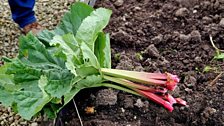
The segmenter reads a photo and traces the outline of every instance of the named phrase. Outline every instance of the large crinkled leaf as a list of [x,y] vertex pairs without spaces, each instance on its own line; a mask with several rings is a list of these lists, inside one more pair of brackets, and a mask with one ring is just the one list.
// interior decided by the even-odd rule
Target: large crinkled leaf
[[6,74],[8,66],[9,68],[11,64],[12,63],[6,63],[5,65],[0,67],[0,86],[6,90],[11,92],[12,91],[16,90],[19,88],[15,85],[14,80],[14,76],[12,75]]
[[[1,72],[0,77],[0,101],[3,105],[8,106],[12,105],[13,102],[14,109],[24,118],[29,119],[40,111],[41,111],[44,106],[49,103],[54,96],[56,96],[60,97],[65,94],[71,90],[71,83],[73,76],[69,71],[65,69],[66,70],[62,71],[57,69],[46,69],[39,70],[22,63],[19,59],[14,59],[6,66],[8,66],[8,70],[6,70],[5,66],[0,68]],[[13,78],[15,81],[16,80],[14,85],[14,83]],[[47,92],[45,91],[49,91],[49,95]],[[57,83],[56,87],[55,83]]]
[[45,29],[45,30],[42,31],[37,34],[37,38],[46,46],[49,46],[49,43],[53,38],[56,34],[54,31],[50,31]]
[[100,74],[100,73],[99,69],[96,68],[92,66],[81,65],[80,67],[76,69],[78,75],[83,78],[87,76],[91,75],[95,74],[93,75],[99,74]]
[[14,83],[13,79],[13,75],[8,75],[6,74],[7,68],[8,68],[10,64],[5,64],[5,65],[0,67],[0,103],[3,104],[3,105],[9,107],[7,106],[11,106],[14,100],[13,93],[16,89],[17,91],[17,87]]
[[61,59],[53,57],[41,42],[31,33],[28,34],[28,35],[20,37],[19,42],[19,54],[18,58],[22,60],[23,60],[23,62],[31,66],[34,66],[40,68],[48,69],[54,67],[60,69],[60,68],[64,68],[64,63]]
[[55,29],[55,33],[61,35],[69,33],[73,33],[75,35],[78,29],[82,23],[82,22],[86,17],[90,15],[90,13],[94,10],[91,6],[85,5],[87,4],[80,2],[75,3],[77,4],[72,5],[70,11],[65,14],[61,22],[57,28]]
[[[68,69],[36,69],[27,65],[22,63],[19,59],[14,59],[10,64],[7,73],[10,74],[14,74],[15,85],[18,86],[18,90],[14,91],[14,101],[17,106],[15,107],[21,116],[24,116],[24,118],[28,119],[28,116],[32,116],[39,112],[43,107],[45,105],[49,102],[49,99],[51,99],[55,97],[61,97],[70,91],[72,87],[72,83],[71,82],[74,75],[67,70]],[[1,88],[1,92],[7,93],[8,90]],[[26,114],[22,112],[26,112],[27,111],[31,112],[27,116]],[[36,106],[38,108],[34,110],[32,107],[36,105]],[[27,106],[24,104],[28,103],[26,104],[32,104],[31,106]],[[4,81],[5,79],[0,78],[0,81]],[[9,82],[6,86],[5,84],[4,87],[9,86]],[[4,97],[5,95],[1,95],[0,97]],[[9,92],[7,95],[10,95]],[[4,104],[8,104],[10,103],[6,103]],[[41,106],[37,106],[39,104]]]
[[57,114],[60,110],[62,106],[63,105],[59,104],[49,103],[48,105],[44,106],[43,111],[46,116],[51,119],[53,119],[57,117]]
[[38,39],[40,39],[46,46],[52,40],[55,35],[63,35],[69,33],[71,33],[75,35],[83,20],[93,12],[95,10],[90,6],[89,6],[84,3],[80,2],[76,2],[76,4],[72,5],[69,12],[66,12],[62,19],[60,23],[55,29],[51,31],[47,30],[43,30],[43,31],[37,34]]
[[[17,88],[14,83],[13,79],[13,75],[9,75],[2,73],[0,73],[0,103],[3,104],[3,105],[8,107],[8,106],[12,105],[13,101],[13,94],[12,94]],[[5,70],[1,69],[0,67],[0,70],[4,70],[0,72],[2,72]]]
[[66,59],[66,63],[65,63],[68,70],[69,70],[75,75],[77,75],[76,69],[78,68],[92,66],[96,68],[100,68],[99,62],[98,61],[92,50],[87,46],[84,42],[78,43],[74,36],[71,34],[65,34],[67,35],[59,36],[55,36],[51,42],[50,45],[54,45],[58,47],[57,48],[61,49],[61,52],[65,55]]
[[12,105],[14,98],[12,92],[12,91],[7,90],[2,86],[0,84],[0,100],[1,104],[7,107]]
[[[46,79],[47,78],[41,77],[41,71],[27,66],[24,64],[18,59],[14,59],[9,63],[7,69],[5,77],[6,76],[12,76],[11,81],[9,80],[4,82],[8,82],[6,83],[5,83],[3,88],[1,88],[1,93],[5,93],[4,94],[0,94],[0,97],[6,97],[6,94],[10,101],[5,101],[4,100],[5,104],[12,105],[13,102],[14,109],[24,118],[29,119],[41,110],[45,104],[47,104],[51,98],[45,92],[42,85],[43,85],[47,84]],[[0,80],[3,81],[6,79],[4,79],[0,77]],[[10,87],[10,85],[12,90],[8,90],[11,89],[6,87]]]
[[46,77],[44,76],[40,76],[42,77],[38,80],[30,82],[30,83],[34,83],[31,85],[37,85],[39,86],[34,86],[32,89],[28,90],[21,90],[14,93],[15,102],[18,113],[24,118],[27,119],[31,119],[32,115],[33,116],[40,111],[41,111],[45,104],[46,105],[51,99],[51,97],[45,92],[44,88],[47,84],[48,82]]
[[70,92],[65,95],[64,96],[64,103],[65,105],[70,102],[73,98],[81,89],[76,87],[73,87]]
[[53,98],[54,97],[60,98],[71,90],[72,86],[71,80],[73,79],[74,75],[72,74],[67,70],[61,70],[63,71],[54,70],[56,71],[51,71],[46,74],[48,80],[48,84],[45,87],[46,92],[50,94]]
[[42,73],[40,69],[36,69],[31,67],[24,64],[18,59],[14,59],[10,64],[6,72],[8,74],[14,74],[14,80],[16,83],[14,84],[17,84],[23,82],[27,82],[35,80],[38,80],[40,78],[41,74]]
[[83,79],[76,84],[75,87],[79,88],[80,89],[88,88],[92,87],[96,87],[103,82],[103,79],[101,75],[92,75],[88,76],[84,79]]
[[73,99],[74,96],[81,90],[87,88],[96,87],[103,86],[100,84],[104,81],[103,80],[101,75],[91,75],[89,76],[88,76],[84,79],[82,79],[75,84],[71,91],[64,96],[64,103],[66,104]]
[[93,51],[83,42],[83,44],[82,42],[80,46],[82,53],[85,66],[92,66],[96,68],[100,68],[100,65]]
[[57,46],[61,51],[61,53],[63,53],[66,58],[66,62],[65,64],[68,70],[69,70],[75,75],[77,75],[75,70],[77,66],[82,64],[83,62],[81,55],[81,51],[79,46],[78,43],[74,37],[74,35],[70,34],[65,34],[67,35],[60,36],[58,35],[54,37],[50,44],[51,45]]
[[98,8],[100,9],[97,9],[90,14],[90,16],[86,17],[83,21],[77,32],[75,37],[79,40],[82,41],[87,44],[89,48],[93,51],[94,51],[94,43],[97,38],[99,32],[103,32],[102,31],[106,26],[108,24],[110,17],[112,13],[112,11],[107,9],[102,8]]
[[[0,66],[0,74],[5,74],[10,64],[8,63],[6,63],[2,66]],[[10,58],[10,60],[11,60],[11,59]]]
[[106,35],[102,32],[100,33],[99,33],[98,37],[95,43],[95,47],[94,52],[99,62],[101,67],[104,68],[111,68],[111,56],[110,41],[109,34],[106,34]]

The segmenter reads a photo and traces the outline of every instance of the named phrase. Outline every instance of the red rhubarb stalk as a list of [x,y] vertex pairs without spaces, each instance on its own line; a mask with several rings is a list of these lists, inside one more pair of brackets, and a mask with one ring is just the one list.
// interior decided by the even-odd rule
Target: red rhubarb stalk
[[134,88],[148,91],[154,93],[158,93],[165,94],[167,91],[167,89],[163,88],[153,88],[145,86],[141,84],[135,83],[125,79],[117,78],[108,76],[104,76],[104,79],[117,83],[130,88]]
[[113,69],[101,68],[101,72],[105,75],[121,78],[127,79],[128,80],[145,84],[149,84],[157,86],[161,86],[168,89],[169,90],[173,90],[175,89],[177,84],[179,81],[178,77],[169,73],[162,74],[160,73],[156,73],[138,72],[133,71],[121,70]]
[[173,106],[167,101],[166,101],[160,97],[155,94],[154,94],[150,92],[145,91],[136,89],[136,93],[137,91],[140,95],[141,94],[146,97],[159,104],[163,106],[164,106],[164,109],[165,107],[168,111],[172,112],[173,110]]

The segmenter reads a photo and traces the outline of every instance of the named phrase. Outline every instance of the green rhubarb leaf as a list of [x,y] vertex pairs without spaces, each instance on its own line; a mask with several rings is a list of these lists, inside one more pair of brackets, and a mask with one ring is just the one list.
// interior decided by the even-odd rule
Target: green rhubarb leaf
[[[15,108],[19,113],[22,116],[27,119],[29,119],[29,117],[34,115],[40,111],[44,105],[45,105],[54,97],[61,97],[70,91],[72,87],[71,82],[74,75],[67,70],[65,69],[36,69],[27,65],[22,63],[20,60],[16,59],[11,61],[10,66],[8,69],[7,73],[10,74],[14,74],[14,79],[16,83],[15,85],[19,87],[20,90],[17,90],[13,92],[15,100],[16,107]],[[37,109],[32,109],[33,105],[37,107]],[[25,114],[27,111],[31,112],[27,115],[25,115]],[[31,104],[30,106],[26,106],[26,104]],[[0,94],[0,96],[4,97],[5,96]],[[37,105],[40,104],[40,106]]]
[[58,35],[54,37],[50,44],[50,45],[54,45],[58,47],[61,51],[61,53],[63,53],[66,59],[66,63],[65,64],[68,70],[70,70],[74,75],[78,75],[76,73],[76,68],[77,66],[82,64],[83,61],[82,60],[81,52],[78,44],[76,40],[72,34],[65,34],[67,35],[59,36]]
[[[18,81],[15,82],[20,82],[22,83],[17,83],[21,90],[15,92],[15,97],[17,106],[16,108],[20,115],[24,117],[23,112],[30,111],[30,114],[26,116],[30,116],[32,114],[34,115],[41,110],[43,106],[49,102],[53,97],[58,97],[60,98],[71,90],[72,87],[71,82],[74,75],[72,74],[67,70],[59,70],[55,69],[51,70],[42,70],[39,74],[35,76],[34,72],[30,72],[35,70],[36,69],[32,69],[26,66],[27,67],[23,67],[22,66],[23,70],[28,70],[24,73],[20,73],[21,71],[17,69],[14,70],[14,74],[17,78]],[[27,98],[23,100],[27,101],[24,103],[19,102],[23,99],[17,98],[20,97],[27,97]],[[32,107],[39,104],[42,106],[36,106],[40,108],[40,109],[33,110]],[[27,102],[32,105],[30,106],[24,106]],[[37,101],[33,103],[32,104],[33,100]],[[24,118],[28,119],[29,118],[25,116]],[[39,83],[37,83],[37,82],[39,78]],[[45,77],[43,79],[42,75],[43,76]]]
[[99,33],[98,37],[95,43],[95,47],[94,52],[99,62],[101,67],[106,68],[111,68],[111,57],[110,42],[109,34],[106,34],[106,35],[102,32],[100,33]]
[[99,84],[103,82],[103,79],[101,75],[92,75],[88,76],[84,79],[80,80],[75,86],[76,88],[81,89],[93,87],[98,87],[98,83]]
[[75,5],[74,3],[71,7],[69,12],[65,13],[65,14],[62,19],[62,20],[59,25],[55,28],[56,29],[51,31],[47,30],[44,30],[37,35],[38,39],[42,41],[44,44],[48,45],[48,43],[52,40],[55,35],[63,35],[69,33],[71,33],[75,35],[82,22],[86,17],[90,15],[90,14],[94,9],[90,6],[89,6],[84,3],[78,2],[77,1]]
[[92,66],[96,68],[100,68],[99,62],[98,61],[93,51],[83,42],[83,44],[82,42],[80,46],[82,53],[85,66]]
[[37,38],[46,46],[48,47],[49,45],[50,47],[49,43],[53,38],[56,34],[54,31],[44,30],[42,31],[37,34]]
[[[2,86],[1,85],[0,83],[0,103],[5,106],[7,107],[12,105],[14,98],[12,93],[13,92],[6,89]],[[1,76],[0,78],[1,80]]]
[[73,87],[70,92],[65,95],[64,96],[64,105],[65,105],[70,102],[73,98],[81,89],[82,88]]
[[15,85],[14,80],[14,76],[12,75],[6,74],[7,70],[7,69],[10,65],[10,63],[4,63],[6,64],[0,67],[0,86],[1,86],[8,91],[12,92],[13,91],[18,89],[19,88]]
[[25,64],[38,68],[49,69],[53,68],[52,67],[60,69],[65,67],[64,64],[64,63],[61,59],[54,57],[49,52],[46,48],[44,44],[39,41],[32,33],[29,33],[29,34],[25,36],[21,36],[19,40],[19,54],[18,58],[22,60]]
[[6,65],[2,67],[0,67],[0,101],[2,105],[3,103],[3,105],[8,107],[8,106],[12,105],[13,101],[14,101],[13,96],[13,94],[12,94],[14,90],[18,89],[17,88],[14,83],[13,79],[13,75],[9,75],[2,73],[6,70],[4,70]]
[[99,71],[99,70],[92,66],[88,66],[82,65],[83,66],[79,66],[81,67],[76,69],[77,70],[77,74],[82,78],[85,78],[87,76],[95,74],[94,75],[100,74]]
[[40,111],[41,111],[45,104],[46,105],[49,101],[50,103],[51,97],[45,92],[44,87],[47,85],[48,81],[46,76],[41,76],[40,79],[35,81],[29,82],[29,84],[36,85],[38,86],[34,86],[28,90],[26,89],[21,90],[14,93],[15,102],[18,113],[24,118],[29,120],[33,116]]
[[46,75],[46,76],[48,80],[47,86],[46,84],[45,88],[46,92],[50,94],[53,97],[61,98],[64,95],[70,91],[72,87],[72,83],[71,83],[73,78],[73,74],[72,74],[66,70],[60,71],[57,70],[53,71],[49,71]]
[[57,114],[60,110],[62,106],[63,105],[59,104],[50,103],[46,105],[46,107],[45,105],[43,109],[44,113],[48,118],[53,119],[57,117]]
[[57,114],[53,109],[45,107],[43,109],[44,113],[48,118],[53,119],[57,117]]
[[5,63],[4,65],[0,66],[0,74],[5,74],[10,64],[11,63]]
[[40,69],[35,69],[24,64],[18,59],[16,58],[17,59],[13,59],[11,63],[6,72],[8,74],[14,74],[14,81],[16,82],[15,84],[23,82],[27,82],[35,80],[38,80],[40,78],[41,74],[42,73]]
[[55,33],[61,35],[69,33],[73,33],[75,35],[78,29],[82,23],[82,22],[86,17],[90,15],[90,13],[94,10],[91,6],[85,5],[87,4],[80,2],[75,3],[77,4],[72,5],[70,11],[65,14],[61,22],[57,28],[55,29]]
[[64,103],[66,104],[73,99],[74,96],[81,90],[86,88],[97,87],[102,86],[101,84],[103,81],[103,79],[101,75],[91,75],[89,76],[88,76],[84,79],[76,79],[75,83],[76,83],[70,92],[65,95],[64,96]]
[[83,21],[78,29],[78,30],[75,37],[79,40],[85,42],[92,51],[94,51],[94,43],[96,40],[99,33],[105,28],[109,21],[110,17],[112,13],[112,11],[107,9],[102,8],[98,8],[100,9],[97,9],[90,14],[90,16],[86,17]]

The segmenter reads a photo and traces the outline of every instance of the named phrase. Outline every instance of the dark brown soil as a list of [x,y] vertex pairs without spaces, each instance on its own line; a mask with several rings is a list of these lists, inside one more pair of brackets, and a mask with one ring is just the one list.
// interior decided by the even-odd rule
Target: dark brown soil
[[[224,0],[97,0],[97,7],[105,7],[113,10],[113,15],[109,25],[105,30],[111,34],[112,53],[113,61],[113,68],[122,69],[153,72],[157,71],[164,72],[170,72],[178,75],[181,79],[178,88],[174,91],[173,95],[182,98],[187,101],[188,105],[184,107],[180,106],[176,106],[172,114],[158,105],[146,99],[128,94],[123,92],[107,89],[98,89],[84,90],[77,95],[76,100],[83,122],[85,126],[199,126],[203,125],[212,126],[219,126],[224,125],[224,75],[218,78],[215,83],[211,83],[220,72],[224,70],[224,61],[217,61],[212,59],[216,53],[209,40],[209,35],[212,35],[217,48],[224,49],[224,25],[220,22],[224,15]],[[68,126],[80,126],[79,121],[72,103],[65,108],[72,111],[65,111],[61,119],[64,124]],[[217,69],[206,73],[202,71],[206,66],[211,66]],[[88,107],[94,107],[95,111],[90,115],[84,110]]]

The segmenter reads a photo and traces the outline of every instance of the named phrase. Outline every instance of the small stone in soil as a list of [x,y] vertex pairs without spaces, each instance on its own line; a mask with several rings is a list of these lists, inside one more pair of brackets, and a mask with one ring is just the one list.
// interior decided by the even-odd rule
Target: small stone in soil
[[192,89],[187,88],[184,90],[188,93],[192,93],[193,92]]
[[201,42],[201,35],[199,31],[198,30],[194,30],[189,34],[191,35],[191,39],[192,41]]
[[206,16],[202,18],[203,23],[206,24],[212,23],[212,18],[211,18],[207,16]]
[[135,8],[132,10],[137,11],[141,10],[141,8],[137,6],[135,7],[133,7]]
[[194,87],[196,84],[197,83],[197,79],[195,77],[191,76],[186,76],[184,80],[185,85],[188,87]]
[[148,46],[144,52],[144,53],[149,55],[150,57],[154,57],[159,58],[160,56],[159,52],[155,46],[156,45],[152,44]]
[[144,104],[141,99],[137,99],[136,103],[134,105],[140,108],[144,107]]
[[31,126],[38,126],[38,123],[32,123]]
[[161,34],[158,35],[151,39],[151,41],[154,43],[152,44],[156,44],[156,45],[161,43],[163,39],[163,35]]
[[206,107],[202,113],[200,114],[206,118],[208,118],[216,112],[216,109],[210,107]]
[[118,0],[113,4],[118,7],[119,7],[123,5],[124,1],[122,0]]
[[196,56],[194,60],[194,61],[198,63],[202,62],[202,58],[198,56]]
[[206,51],[210,51],[210,46],[207,44],[203,44],[202,46],[202,50],[203,49]]
[[186,8],[181,8],[179,9],[175,12],[175,16],[178,17],[185,17],[189,14],[189,10]]
[[121,108],[122,113],[126,112],[125,111],[125,109],[123,108]]
[[222,18],[219,23],[220,26],[223,27],[224,27],[224,18]]
[[187,42],[190,40],[190,35],[180,34],[179,35],[180,41]]

